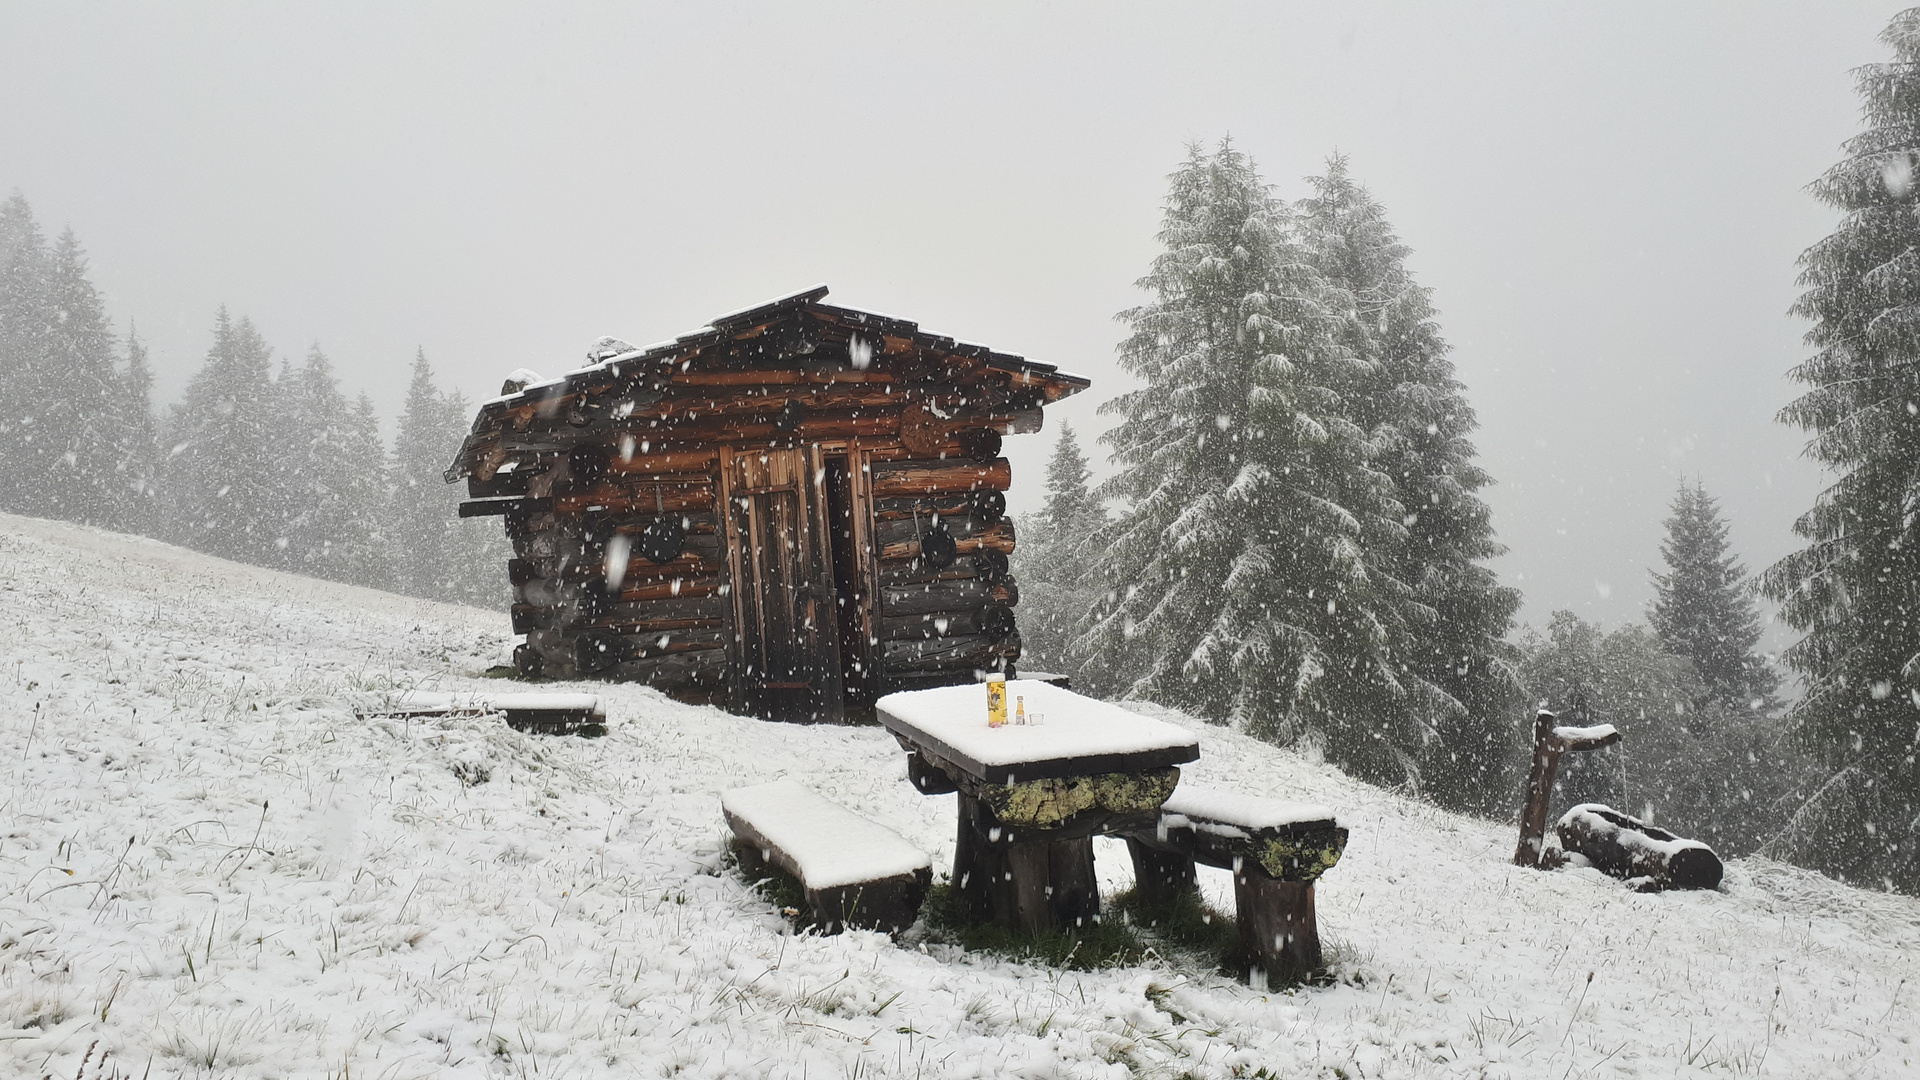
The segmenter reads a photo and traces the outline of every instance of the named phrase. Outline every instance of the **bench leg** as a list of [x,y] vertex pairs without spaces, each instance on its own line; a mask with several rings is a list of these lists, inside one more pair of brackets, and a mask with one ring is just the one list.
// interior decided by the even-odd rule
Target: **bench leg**
[[843,887],[806,891],[806,897],[817,927],[824,934],[837,934],[848,926],[898,933],[910,927],[916,920],[930,884],[930,870],[919,874]]
[[1197,889],[1196,867],[1192,858],[1176,853],[1156,849],[1130,836],[1126,840],[1135,870],[1135,894],[1142,907],[1152,911],[1166,910]]
[[960,791],[954,881],[961,894],[963,912],[970,921],[987,922],[1034,934],[1089,926],[1099,915],[1099,900],[1091,837],[1052,841],[1010,841],[983,806]]
[[1302,982],[1324,966],[1314,907],[1313,882],[1281,882],[1258,873],[1235,873],[1237,919],[1242,946],[1274,986]]

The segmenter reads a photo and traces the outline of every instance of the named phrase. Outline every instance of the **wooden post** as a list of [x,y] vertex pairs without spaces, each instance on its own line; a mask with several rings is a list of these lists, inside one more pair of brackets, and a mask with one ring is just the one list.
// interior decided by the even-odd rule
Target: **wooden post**
[[1542,708],[1536,715],[1534,730],[1534,753],[1522,811],[1519,840],[1513,860],[1517,866],[1538,867],[1541,856],[1552,790],[1560,757],[1563,753],[1590,751],[1620,742],[1621,734],[1610,725],[1581,728],[1559,727],[1557,714]]
[[1147,910],[1164,910],[1197,889],[1195,860],[1188,856],[1155,848],[1129,835],[1127,844],[1135,870],[1135,894]]
[[1091,925],[1100,912],[1091,836],[1048,840],[1045,830],[1018,830],[1000,824],[982,802],[962,790],[956,793],[958,809],[954,886],[960,890],[962,912],[969,921],[992,922],[1009,929],[1036,934]]
[[1242,947],[1266,974],[1269,984],[1276,986],[1304,982],[1324,965],[1317,927],[1312,882],[1292,882],[1276,880],[1256,870],[1234,874],[1238,927]]

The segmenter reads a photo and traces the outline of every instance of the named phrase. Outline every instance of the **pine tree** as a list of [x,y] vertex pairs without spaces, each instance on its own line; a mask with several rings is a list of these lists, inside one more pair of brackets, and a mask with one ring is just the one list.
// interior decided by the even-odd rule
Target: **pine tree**
[[387,457],[373,403],[363,391],[357,398],[347,418],[341,449],[341,506],[326,562],[340,580],[375,588],[390,589],[393,579],[390,542],[387,536],[389,503]]
[[118,424],[114,446],[115,468],[127,500],[123,507],[123,516],[114,526],[119,529],[136,532],[157,532],[156,508],[159,461],[161,457],[152,403],[153,372],[146,348],[130,324],[126,340],[125,370],[119,381]]
[[1729,551],[1729,528],[1715,500],[1698,480],[1690,485],[1683,481],[1673,503],[1661,552],[1668,572],[1652,574],[1656,595],[1649,609],[1649,622],[1668,653],[1689,658],[1704,681],[1706,691],[1718,701],[1760,709],[1766,707],[1778,685],[1778,676],[1755,650],[1763,630],[1746,570]]
[[471,411],[465,399],[457,393],[443,395],[435,389],[430,366],[421,350],[414,361],[408,394],[398,427],[392,470],[393,501],[388,533],[393,545],[397,589],[414,595],[480,606],[500,606],[507,589],[500,568],[510,554],[492,522],[459,519],[458,506],[463,497],[459,488],[444,483],[445,468],[458,452],[470,424]]
[[1081,619],[1092,608],[1100,593],[1087,569],[1090,544],[1104,524],[1104,511],[1088,486],[1092,473],[1071,423],[1063,423],[1046,474],[1047,500],[1041,512],[1032,521],[1014,555],[1014,574],[1021,587],[1020,624],[1024,666],[1070,675],[1077,675],[1079,664],[1069,650]]
[[1920,503],[1920,342],[1920,195],[1914,180],[1920,161],[1920,8],[1896,14],[1881,39],[1896,53],[1894,62],[1865,65],[1856,72],[1866,129],[1844,146],[1845,158],[1814,185],[1815,195],[1844,215],[1834,232],[1800,256],[1802,294],[1792,310],[1814,323],[1806,338],[1814,353],[1792,372],[1808,390],[1779,414],[1782,421],[1812,432],[1806,453],[1838,477],[1794,527],[1809,544],[1766,570],[1761,583],[1788,623],[1805,635],[1785,653],[1807,691],[1792,713],[1798,731],[1819,758],[1828,776],[1778,848],[1805,863],[1852,880],[1920,892],[1920,767],[1916,767],[1916,732],[1920,732],[1920,521],[1912,509]]
[[377,578],[384,484],[384,453],[369,404],[362,396],[360,407],[351,406],[340,390],[330,362],[316,343],[302,367],[282,377],[288,447],[284,455],[284,488],[289,496],[287,566],[294,571],[335,580],[366,584]]
[[392,508],[388,532],[394,544],[395,587],[402,592],[425,597],[443,598],[452,588],[446,570],[452,534],[445,505],[432,473],[433,464],[442,458],[445,422],[443,401],[433,382],[432,371],[423,350],[418,350],[412,365],[409,387],[398,423],[391,473]]
[[1345,157],[1335,155],[1323,175],[1307,179],[1315,192],[1299,206],[1304,240],[1314,266],[1340,294],[1340,343],[1361,362],[1342,385],[1346,415],[1374,444],[1373,468],[1391,480],[1405,530],[1371,536],[1389,578],[1410,589],[1396,609],[1383,612],[1392,636],[1392,652],[1411,725],[1431,733],[1421,757],[1421,787],[1448,805],[1485,811],[1505,803],[1516,763],[1514,650],[1505,641],[1520,601],[1517,591],[1501,587],[1484,562],[1505,551],[1494,539],[1489,509],[1478,493],[1492,481],[1476,463],[1470,436],[1477,422],[1457,379],[1426,288],[1415,282],[1405,263],[1410,251],[1394,233],[1382,205],[1350,176]]
[[1403,687],[1391,661],[1381,598],[1403,590],[1373,558],[1373,538],[1403,531],[1390,479],[1373,469],[1367,435],[1344,415],[1340,391],[1357,366],[1341,343],[1332,290],[1295,242],[1288,210],[1266,187],[1248,158],[1224,143],[1214,154],[1195,149],[1172,178],[1160,239],[1166,249],[1140,284],[1154,299],[1120,316],[1132,331],[1119,350],[1122,365],[1147,385],[1107,403],[1122,421],[1105,436],[1119,470],[1100,492],[1129,509],[1101,540],[1105,600],[1080,644],[1094,687],[1160,700],[1217,721],[1239,716],[1254,731],[1277,740],[1315,738],[1334,761],[1366,778],[1401,781],[1411,773],[1421,734],[1403,722]]
[[49,278],[51,260],[45,240],[24,197],[17,192],[0,206],[0,293],[0,509],[33,511],[26,503],[36,486],[29,482],[41,457],[44,428],[39,422],[44,364],[55,322]]
[[175,516],[170,529],[182,544],[220,556],[265,566],[282,562],[285,536],[277,452],[280,437],[275,428],[279,415],[271,373],[271,351],[247,318],[234,322],[223,305],[217,315],[213,341],[202,369],[193,376],[168,425],[168,441],[174,446],[165,479],[166,498]]
[[134,495],[122,481],[118,447],[125,389],[116,366],[113,335],[99,293],[88,278],[86,258],[71,228],[62,233],[50,253],[47,282],[52,321],[43,339],[44,353],[33,361],[39,372],[34,384],[38,403],[37,434],[20,466],[23,486],[21,508],[30,514],[116,527],[127,519]]

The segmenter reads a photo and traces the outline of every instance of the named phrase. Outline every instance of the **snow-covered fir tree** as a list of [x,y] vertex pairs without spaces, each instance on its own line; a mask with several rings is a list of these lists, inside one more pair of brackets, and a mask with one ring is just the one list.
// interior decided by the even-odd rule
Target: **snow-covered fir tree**
[[1781,604],[1782,618],[1805,635],[1784,656],[1804,681],[1805,695],[1792,712],[1799,731],[1826,768],[1827,779],[1796,819],[1777,850],[1846,879],[1920,892],[1920,658],[1920,435],[1920,205],[1920,8],[1898,13],[1882,36],[1895,59],[1857,69],[1866,129],[1844,146],[1844,159],[1812,186],[1816,195],[1843,215],[1834,232],[1803,253],[1796,313],[1813,321],[1806,340],[1814,352],[1792,372],[1807,390],[1781,412],[1781,420],[1812,433],[1805,452],[1837,477],[1794,526],[1807,544],[1763,573],[1763,589]]
[[1369,464],[1374,452],[1365,431],[1348,418],[1341,393],[1362,367],[1342,341],[1339,299],[1298,243],[1290,216],[1243,153],[1224,143],[1211,154],[1196,147],[1171,179],[1160,238],[1165,249],[1141,284],[1153,299],[1120,315],[1132,332],[1120,347],[1120,363],[1146,385],[1106,404],[1122,421],[1104,437],[1119,470],[1099,492],[1127,509],[1100,540],[1103,602],[1078,646],[1094,689],[1153,698],[1218,721],[1237,716],[1269,739],[1317,739],[1332,759],[1365,778],[1400,781],[1414,774],[1424,734],[1403,708],[1407,690],[1391,654],[1390,611],[1407,590],[1388,576],[1376,543],[1405,533],[1391,480]]
[[1094,605],[1100,591],[1096,577],[1087,570],[1092,543],[1106,521],[1103,507],[1090,490],[1091,469],[1071,423],[1063,423],[1047,468],[1045,506],[1026,526],[1013,558],[1013,572],[1021,590],[1019,622],[1025,668],[1075,675],[1080,665],[1069,649],[1083,618]]
[[392,502],[387,533],[393,546],[396,589],[431,598],[485,605],[497,604],[505,591],[499,567],[508,556],[496,522],[485,519],[463,521],[457,516],[463,490],[444,482],[444,470],[457,453],[472,418],[464,397],[441,394],[435,387],[431,368],[422,350],[416,353],[405,403],[399,422],[391,469]]
[[443,596],[450,588],[449,560],[454,530],[433,468],[445,468],[446,408],[434,383],[432,370],[423,349],[417,351],[398,424],[391,467],[389,533],[393,543],[394,586],[400,591],[433,598]]
[[1707,690],[1717,700],[1758,710],[1768,707],[1779,680],[1768,661],[1755,651],[1763,630],[1747,571],[1730,551],[1730,529],[1715,500],[1698,480],[1682,483],[1672,504],[1661,552],[1667,571],[1651,574],[1656,594],[1647,612],[1650,625],[1668,652],[1691,659]]
[[27,513],[113,527],[126,525],[137,494],[126,480],[120,446],[126,388],[117,366],[114,338],[100,294],[88,278],[86,258],[71,228],[63,232],[50,251],[46,278],[52,322],[43,340],[45,352],[34,360],[38,434],[21,464],[25,488],[20,506]]
[[301,367],[287,376],[281,394],[287,419],[284,487],[291,497],[286,565],[297,572],[360,584],[376,584],[383,579],[384,553],[380,544],[385,514],[384,451],[369,402],[363,396],[357,405],[350,404],[341,392],[330,361],[316,344]]
[[146,347],[130,325],[126,338],[126,353],[117,408],[117,426],[113,449],[119,481],[129,497],[122,518],[114,527],[130,532],[152,534],[159,528],[157,518],[158,472],[162,458],[152,403],[153,371]]
[[27,509],[26,500],[35,495],[31,481],[40,456],[43,427],[39,422],[39,399],[44,360],[55,322],[48,279],[51,263],[46,241],[25,198],[17,192],[0,205],[0,507],[15,511]]
[[163,488],[172,518],[169,532],[183,544],[228,558],[263,565],[277,565],[283,560],[285,531],[277,456],[283,443],[275,425],[280,416],[270,372],[271,350],[246,317],[234,322],[223,305],[216,318],[214,338],[202,368],[190,379],[182,402],[175,407],[166,429],[170,457]]
[[1476,462],[1470,438],[1477,421],[1455,376],[1427,289],[1416,282],[1405,264],[1410,251],[1394,233],[1383,206],[1350,175],[1345,157],[1335,155],[1323,175],[1308,178],[1314,193],[1298,205],[1303,241],[1313,264],[1336,291],[1341,343],[1361,364],[1341,369],[1345,415],[1364,432],[1374,448],[1373,469],[1391,480],[1404,531],[1377,530],[1368,538],[1389,578],[1409,590],[1380,611],[1392,638],[1391,653],[1411,725],[1432,733],[1419,756],[1421,787],[1444,804],[1486,811],[1505,804],[1517,763],[1515,653],[1506,640],[1519,600],[1518,591],[1500,586],[1485,561],[1501,554],[1481,492],[1492,481]]

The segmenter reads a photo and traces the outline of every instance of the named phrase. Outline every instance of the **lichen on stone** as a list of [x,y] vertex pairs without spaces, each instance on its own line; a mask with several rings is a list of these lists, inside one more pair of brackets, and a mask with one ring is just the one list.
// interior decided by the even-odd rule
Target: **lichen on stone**
[[1081,777],[1040,779],[985,789],[980,796],[997,819],[1006,824],[1038,828],[1057,828],[1075,815],[1092,809],[1117,814],[1153,813],[1169,798],[1178,782],[1179,769],[1169,768],[1141,773],[1112,773]]

